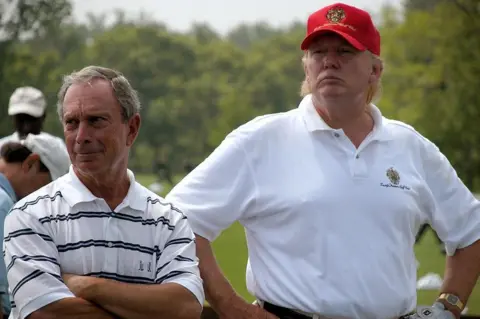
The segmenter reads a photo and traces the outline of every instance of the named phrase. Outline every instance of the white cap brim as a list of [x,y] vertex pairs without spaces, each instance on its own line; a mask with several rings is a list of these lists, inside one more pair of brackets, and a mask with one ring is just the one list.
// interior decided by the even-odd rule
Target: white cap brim
[[10,116],[18,114],[27,114],[31,116],[39,118],[40,117],[44,114],[45,110],[45,109],[40,107],[29,104],[23,103],[19,104],[16,104],[10,105],[8,111],[8,115]]

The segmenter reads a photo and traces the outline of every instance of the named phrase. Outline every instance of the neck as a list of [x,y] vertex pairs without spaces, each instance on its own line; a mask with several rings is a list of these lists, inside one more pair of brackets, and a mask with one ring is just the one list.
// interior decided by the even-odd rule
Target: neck
[[109,172],[97,174],[90,174],[82,172],[74,166],[73,168],[75,173],[80,180],[94,196],[104,199],[112,210],[113,210],[123,201],[127,194],[130,186],[130,180],[127,173],[127,168],[120,169],[115,172]]
[[13,183],[11,183],[13,189],[17,198],[17,200],[19,200],[46,185],[51,181],[50,177],[49,175],[44,178],[39,177],[35,180],[31,180],[27,183],[21,183],[21,185],[16,185]]
[[342,129],[347,137],[351,140],[357,149],[361,143],[374,128],[374,122],[369,106],[363,102],[343,103],[340,101],[322,101],[322,103],[314,98],[314,105],[317,112],[327,125],[335,129]]

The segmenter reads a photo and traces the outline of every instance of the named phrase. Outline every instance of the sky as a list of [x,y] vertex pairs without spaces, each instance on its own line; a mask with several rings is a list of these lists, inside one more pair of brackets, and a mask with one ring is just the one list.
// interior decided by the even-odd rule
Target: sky
[[[305,21],[309,13],[313,12],[324,6],[334,3],[336,1],[320,0],[241,0],[237,1],[229,0],[101,0],[73,0],[74,8],[74,18],[80,21],[85,21],[86,12],[101,13],[110,13],[116,8],[122,9],[129,15],[136,16],[142,11],[146,12],[154,18],[167,24],[169,28],[180,31],[189,30],[193,22],[206,22],[218,32],[224,34],[240,23],[245,22],[250,23],[260,21],[264,21],[276,27],[285,26],[296,20]],[[376,13],[382,5],[387,3],[400,6],[402,0],[343,0],[344,3],[356,6]]]

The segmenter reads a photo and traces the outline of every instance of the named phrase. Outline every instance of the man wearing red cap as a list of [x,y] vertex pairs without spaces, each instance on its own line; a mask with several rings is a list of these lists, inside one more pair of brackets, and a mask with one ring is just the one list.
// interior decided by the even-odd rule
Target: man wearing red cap
[[[222,318],[356,318],[360,319],[411,318],[458,318],[479,275],[480,255],[480,204],[462,182],[446,158],[437,147],[405,123],[385,118],[372,102],[378,97],[383,66],[380,56],[380,35],[367,12],[338,2],[319,10],[309,17],[306,36],[301,45],[305,78],[302,88],[303,99],[295,110],[258,117],[230,133],[216,150],[187,176],[166,197],[186,214],[197,238],[197,249],[207,300]],[[442,293],[432,307],[416,307],[416,263],[413,249],[416,231],[425,222],[430,223],[445,244],[448,256]],[[236,220],[245,227],[249,255],[246,280],[250,293],[256,297],[258,307],[249,304],[238,296],[222,274],[215,260],[210,243]]]

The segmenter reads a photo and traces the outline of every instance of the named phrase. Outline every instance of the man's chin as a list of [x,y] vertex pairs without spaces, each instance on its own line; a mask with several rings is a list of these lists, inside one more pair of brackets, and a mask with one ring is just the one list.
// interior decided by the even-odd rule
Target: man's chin
[[343,87],[335,85],[327,85],[319,88],[318,87],[317,94],[320,96],[324,98],[329,98],[340,97],[345,94],[345,90]]
[[78,161],[78,162],[74,164],[74,166],[79,173],[86,175],[92,175],[97,174],[102,172],[103,170],[101,165],[99,165],[98,161]]

